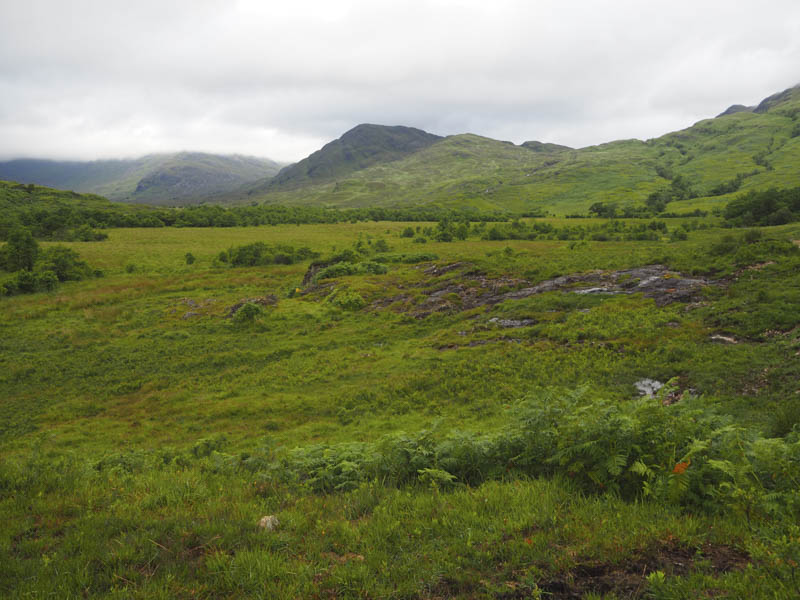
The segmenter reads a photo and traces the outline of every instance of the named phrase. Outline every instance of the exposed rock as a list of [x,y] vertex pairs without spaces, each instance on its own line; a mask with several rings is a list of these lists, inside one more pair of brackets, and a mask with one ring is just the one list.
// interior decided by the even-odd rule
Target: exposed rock
[[[659,307],[675,302],[689,302],[696,299],[701,289],[708,285],[721,283],[697,277],[687,277],[662,265],[653,265],[618,271],[595,271],[567,275],[544,281],[532,286],[526,280],[507,277],[491,278],[467,270],[474,266],[461,262],[439,267],[435,265],[427,268],[424,273],[435,278],[460,268],[466,272],[459,278],[446,280],[436,287],[436,283],[425,282],[418,287],[432,286],[427,297],[413,307],[406,307],[406,310],[418,318],[423,318],[437,312],[448,312],[469,310],[482,306],[491,306],[509,300],[519,300],[541,293],[559,291],[583,294],[627,294],[642,293],[645,297],[653,298]],[[413,297],[406,293],[394,297],[384,298],[373,304],[373,308],[381,308],[397,302],[408,303]]]
[[268,531],[273,531],[277,529],[279,525],[279,522],[277,517],[273,515],[268,515],[262,517],[257,525],[262,529]]
[[716,342],[728,344],[738,344],[737,340],[731,337],[715,334],[710,336],[709,340]]
[[616,291],[608,288],[602,287],[593,287],[591,288],[575,290],[574,289],[574,293],[582,295],[597,294],[617,294],[622,292]]
[[529,288],[525,288],[505,294],[499,301],[525,298],[535,294],[556,290],[569,291],[580,294],[626,294],[641,293],[645,296],[655,299],[657,305],[662,306],[678,301],[687,302],[694,297],[701,288],[710,284],[708,280],[701,278],[688,278],[676,272],[670,271],[663,265],[652,265],[638,268],[612,272],[594,271],[588,273],[563,276],[546,281]]
[[530,326],[537,322],[533,319],[521,319],[517,320],[511,319],[501,319],[497,317],[489,319],[489,323],[492,323],[504,328],[516,328]]
[[634,385],[641,396],[654,397],[657,392],[662,388],[664,384],[654,379],[645,378],[635,382]]
[[435,265],[435,264],[428,268],[423,271],[426,275],[440,276],[451,271],[455,270],[468,264],[463,262],[458,262],[447,265],[441,266]]
[[183,320],[187,320],[194,317],[198,317],[202,314],[198,312],[194,312],[190,311],[190,312],[185,313],[182,317]]

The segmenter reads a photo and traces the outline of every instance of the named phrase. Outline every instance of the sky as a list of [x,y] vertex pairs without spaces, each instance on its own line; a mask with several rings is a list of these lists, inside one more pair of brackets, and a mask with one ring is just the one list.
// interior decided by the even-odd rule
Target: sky
[[518,143],[531,139],[580,147],[618,139],[655,137],[720,113],[732,104],[755,104],[765,97],[800,83],[800,1],[768,0],[758,3],[705,0],[407,0],[392,2],[377,0],[50,0],[0,0],[0,159],[27,157],[84,160],[131,157],[156,152],[187,150],[260,156],[286,162],[297,161],[359,123],[414,126],[439,135],[471,133]]

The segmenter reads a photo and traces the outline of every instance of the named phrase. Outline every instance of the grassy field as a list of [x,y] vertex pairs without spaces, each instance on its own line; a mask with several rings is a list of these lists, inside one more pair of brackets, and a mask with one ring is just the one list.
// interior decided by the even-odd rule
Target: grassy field
[[[759,234],[719,229],[711,218],[684,241],[487,241],[471,235],[465,241],[416,243],[400,233],[421,223],[372,223],[234,228],[112,229],[107,241],[66,243],[104,277],[63,284],[53,292],[0,298],[0,596],[12,598],[599,598],[798,597],[800,448],[796,424],[800,415],[800,318],[799,224],[763,229]],[[360,247],[359,261],[384,261],[388,272],[303,281],[310,263],[235,268],[219,261],[220,252],[255,242],[307,247],[325,257]],[[676,282],[654,297],[639,293],[574,293],[594,285],[638,286],[640,276],[617,272],[647,265],[665,265],[657,279]],[[633,383],[647,377],[668,384],[653,398],[640,398]],[[702,281],[688,299],[670,301],[685,280]],[[524,291],[568,274],[578,276],[536,293]],[[393,260],[423,252],[436,255],[414,265]],[[550,219],[555,226],[574,225],[575,219]],[[232,313],[241,301],[254,308]]]

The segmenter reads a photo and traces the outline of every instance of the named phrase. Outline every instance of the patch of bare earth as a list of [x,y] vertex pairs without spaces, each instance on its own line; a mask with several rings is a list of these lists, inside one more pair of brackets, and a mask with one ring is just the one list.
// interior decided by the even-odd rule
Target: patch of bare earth
[[647,586],[647,576],[660,570],[666,576],[683,576],[700,569],[713,575],[744,569],[749,563],[749,556],[732,546],[707,544],[697,549],[688,548],[674,543],[649,548],[639,556],[623,563],[609,563],[590,561],[578,565],[569,571],[539,583],[539,588],[550,598],[561,600],[579,599],[589,593],[600,594],[615,593],[620,599],[636,599],[644,596]]

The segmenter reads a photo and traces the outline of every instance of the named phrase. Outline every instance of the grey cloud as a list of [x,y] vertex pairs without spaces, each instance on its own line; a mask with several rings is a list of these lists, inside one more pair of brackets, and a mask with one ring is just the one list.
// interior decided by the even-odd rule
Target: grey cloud
[[649,138],[716,114],[732,103],[751,103],[800,81],[800,6],[792,0],[773,0],[760,9],[719,1],[600,2],[423,0],[406,2],[297,0],[291,4],[257,1],[59,1],[31,0],[25,4],[5,2],[0,9],[0,155],[89,158],[183,149],[254,154],[296,161],[359,122],[407,124],[445,135],[467,131],[517,142],[533,138],[579,146],[630,137]]

